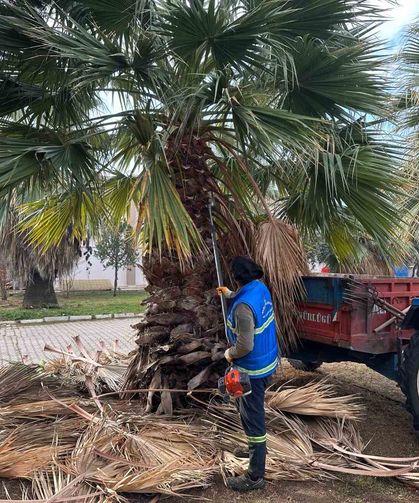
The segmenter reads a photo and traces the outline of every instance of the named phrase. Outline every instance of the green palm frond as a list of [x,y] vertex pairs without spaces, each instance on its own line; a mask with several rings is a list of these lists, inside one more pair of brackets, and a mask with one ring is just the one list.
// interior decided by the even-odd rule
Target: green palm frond
[[[303,36],[307,34],[314,38],[326,40],[331,38],[348,37],[347,29],[348,23],[355,25],[363,19],[373,23],[383,21],[385,17],[382,10],[371,0],[310,0],[310,3],[303,0],[288,0],[285,2],[278,1],[289,13],[285,21],[291,37]],[[264,0],[247,0],[246,4],[262,3]]]
[[187,4],[178,0],[173,0],[165,3],[160,26],[161,34],[169,38],[169,46],[177,57],[194,67],[207,63],[211,60],[215,67],[222,70],[229,65],[237,69],[245,67],[250,68],[262,68],[267,59],[260,47],[263,37],[278,25],[288,12],[282,12],[278,6],[264,2],[245,12],[231,8],[230,2],[218,2],[211,0],[205,4],[204,2],[193,2]]
[[[333,247],[340,258],[354,252],[352,236],[354,226],[362,229],[378,243],[383,254],[390,253],[389,244],[396,242],[402,225],[401,217],[396,202],[404,191],[405,182],[397,166],[401,162],[386,143],[373,140],[366,132],[355,143],[356,135],[361,135],[362,130],[358,122],[349,129],[345,127],[326,150],[319,152],[318,157],[295,175],[299,181],[294,180],[295,194],[291,193],[282,210],[286,213],[291,220],[303,229],[310,232],[318,232],[334,240]],[[395,249],[395,254],[401,250]]]
[[382,64],[382,56],[376,43],[360,42],[343,47],[331,48],[312,39],[306,37],[297,39],[293,49],[293,57],[295,73],[289,72],[288,81],[281,94],[283,108],[297,113],[315,117],[334,117],[347,120],[350,111],[355,111],[381,115],[385,111],[382,83],[383,76],[380,71]]
[[307,117],[301,116],[282,110],[266,107],[242,105],[238,103],[232,103],[232,116],[235,132],[239,138],[240,144],[249,146],[251,149],[254,144],[258,145],[263,150],[271,152],[280,144],[282,148],[290,146],[303,150],[314,146],[316,137],[314,129],[314,125],[317,121]]
[[399,73],[403,79],[398,102],[398,107],[401,112],[399,115],[401,122],[401,127],[408,130],[416,128],[419,124],[419,94],[418,90],[419,82],[419,16],[408,28],[406,31],[402,48],[398,56],[399,68]]
[[165,167],[156,162],[150,169],[146,169],[138,176],[125,176],[121,173],[105,183],[103,201],[112,219],[119,221],[128,214],[132,204],[138,211],[137,233],[144,252],[149,253],[155,249],[162,250],[163,245],[175,251],[181,260],[187,260],[192,256],[192,251],[203,247],[202,239],[191,218],[185,209]]
[[[58,21],[53,26],[36,11],[27,5],[24,9],[17,6],[10,7],[11,11],[8,15],[0,15],[0,46],[5,47],[12,57],[11,62],[24,61],[34,57],[38,65],[38,71],[43,73],[44,82],[52,84],[57,80],[56,87],[64,82],[61,81],[71,75],[71,84],[77,87],[89,85],[101,79],[109,80],[113,73],[121,73],[129,66],[129,62],[121,47],[115,44],[105,33],[101,32],[94,34],[90,30],[75,22],[60,25]],[[58,71],[44,72],[44,68],[49,70],[58,64],[63,71],[61,77]],[[21,49],[25,50],[22,57]],[[9,43],[15,39],[15,43]]]
[[[0,137],[0,193],[6,193],[16,187],[38,183],[48,186],[55,184],[59,186],[71,186],[75,184],[81,187],[86,187],[92,184],[95,179],[97,162],[91,150],[91,146],[87,143],[71,137],[64,138],[58,133],[48,130],[40,130],[35,136],[35,131],[24,128],[5,129],[9,135]],[[21,135],[26,130],[27,135]]]
[[18,217],[17,232],[26,236],[26,241],[41,254],[59,245],[64,237],[81,242],[87,238],[88,230],[97,228],[105,213],[105,209],[101,207],[101,201],[96,198],[92,198],[89,194],[77,191],[64,193],[57,196],[47,197],[41,200],[21,204],[17,207]]
[[137,230],[140,234],[140,239],[144,250],[150,252],[154,249],[162,250],[163,243],[170,249],[174,249],[181,260],[189,259],[192,255],[192,250],[201,249],[205,246],[199,233],[191,217],[183,206],[179,196],[164,167],[156,163],[151,169],[144,172],[141,178],[138,188],[140,194],[139,203],[139,216]]

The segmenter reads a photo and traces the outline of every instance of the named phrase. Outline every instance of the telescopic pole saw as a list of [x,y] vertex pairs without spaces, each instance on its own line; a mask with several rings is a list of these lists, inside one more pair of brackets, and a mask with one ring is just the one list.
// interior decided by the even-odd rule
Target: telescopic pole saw
[[[211,228],[211,234],[214,258],[216,270],[218,287],[223,286],[223,279],[221,266],[220,255],[217,239],[216,233],[216,229],[213,216],[213,209],[215,205],[214,198],[210,196],[208,205],[210,222]],[[227,340],[227,308],[226,299],[221,294],[220,296],[225,334]]]

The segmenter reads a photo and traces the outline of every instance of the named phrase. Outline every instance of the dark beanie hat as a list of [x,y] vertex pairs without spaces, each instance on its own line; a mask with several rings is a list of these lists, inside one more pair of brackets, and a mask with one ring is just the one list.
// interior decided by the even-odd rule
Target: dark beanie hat
[[250,258],[245,256],[237,256],[232,260],[231,265],[231,269],[234,279],[240,283],[240,284],[244,285],[254,280],[262,278],[264,274],[262,268]]

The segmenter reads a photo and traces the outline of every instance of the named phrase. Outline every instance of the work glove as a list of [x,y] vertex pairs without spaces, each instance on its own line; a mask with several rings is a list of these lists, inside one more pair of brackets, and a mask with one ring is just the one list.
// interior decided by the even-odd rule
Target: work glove
[[219,286],[221,287],[217,287],[216,290],[219,296],[220,295],[227,296],[232,293],[231,292],[228,288],[224,286]]
[[232,363],[233,359],[233,358],[230,354],[230,348],[229,348],[225,351],[224,355],[225,359],[229,362],[227,363]]

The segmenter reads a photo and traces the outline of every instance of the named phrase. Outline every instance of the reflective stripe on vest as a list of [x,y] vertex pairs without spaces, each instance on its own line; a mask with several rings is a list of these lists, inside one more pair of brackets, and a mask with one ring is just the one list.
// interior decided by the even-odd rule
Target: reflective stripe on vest
[[[275,318],[273,313],[266,321],[262,326],[258,327],[255,328],[255,335],[258,334],[262,333],[269,325],[275,321]],[[230,320],[227,320],[227,325],[228,327],[234,334],[238,335],[238,331],[234,328]]]
[[257,370],[250,370],[242,367],[236,366],[233,362],[233,367],[238,370],[244,372],[245,372],[250,376],[257,376],[262,375],[269,372],[273,370],[277,367],[278,363],[278,358],[276,358],[271,364],[261,369]]

